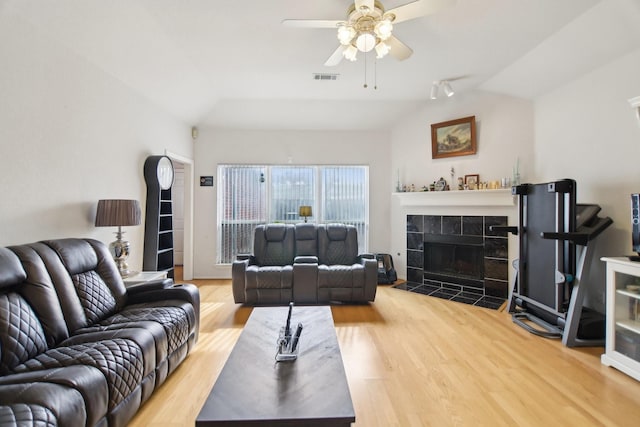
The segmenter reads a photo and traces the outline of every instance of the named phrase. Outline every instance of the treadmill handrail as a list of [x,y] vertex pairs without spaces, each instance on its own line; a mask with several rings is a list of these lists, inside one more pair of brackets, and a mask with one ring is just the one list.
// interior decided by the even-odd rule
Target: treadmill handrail
[[542,232],[541,237],[545,239],[562,240],[566,240],[571,241],[579,245],[584,246],[591,240],[595,238],[610,225],[614,222],[612,220],[609,216],[604,218],[599,218],[597,223],[591,227],[584,226],[579,228],[586,231],[569,232],[565,233],[551,232]]

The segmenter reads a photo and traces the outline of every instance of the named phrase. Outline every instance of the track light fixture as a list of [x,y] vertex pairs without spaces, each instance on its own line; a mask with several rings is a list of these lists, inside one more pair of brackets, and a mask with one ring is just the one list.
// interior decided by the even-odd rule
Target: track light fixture
[[449,97],[453,96],[455,92],[452,89],[448,81],[444,81],[442,84],[443,90],[446,96]]
[[430,98],[435,100],[438,96],[438,91],[441,86],[444,93],[447,97],[452,97],[455,93],[450,84],[446,79],[442,81],[434,81],[431,88],[430,94]]

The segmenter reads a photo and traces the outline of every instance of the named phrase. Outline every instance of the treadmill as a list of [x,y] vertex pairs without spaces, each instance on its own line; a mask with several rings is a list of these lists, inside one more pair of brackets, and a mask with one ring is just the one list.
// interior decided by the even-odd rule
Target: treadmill
[[576,182],[570,178],[557,181],[539,184],[524,184],[512,187],[512,193],[518,197],[519,223],[517,227],[492,226],[491,230],[503,230],[519,236],[519,258],[512,263],[517,272],[509,293],[508,308],[514,322],[530,332],[543,337],[562,339],[564,346],[604,346],[605,332],[604,315],[583,306],[593,254],[594,241],[613,221],[608,217],[599,217],[600,206],[592,204],[576,204]]

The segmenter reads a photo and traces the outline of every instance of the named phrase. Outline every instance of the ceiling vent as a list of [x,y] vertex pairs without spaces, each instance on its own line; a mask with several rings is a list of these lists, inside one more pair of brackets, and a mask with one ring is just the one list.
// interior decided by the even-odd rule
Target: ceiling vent
[[320,80],[324,81],[333,80],[337,80],[339,75],[340,74],[320,73],[314,73],[313,76],[314,80]]

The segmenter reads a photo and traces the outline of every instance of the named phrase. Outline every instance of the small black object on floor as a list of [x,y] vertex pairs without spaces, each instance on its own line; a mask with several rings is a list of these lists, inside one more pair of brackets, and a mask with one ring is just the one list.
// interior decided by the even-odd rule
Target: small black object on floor
[[446,288],[434,285],[407,282],[395,285],[394,284],[393,288],[404,290],[425,295],[453,301],[496,310],[500,308],[506,300],[502,298],[483,295],[483,294]]

